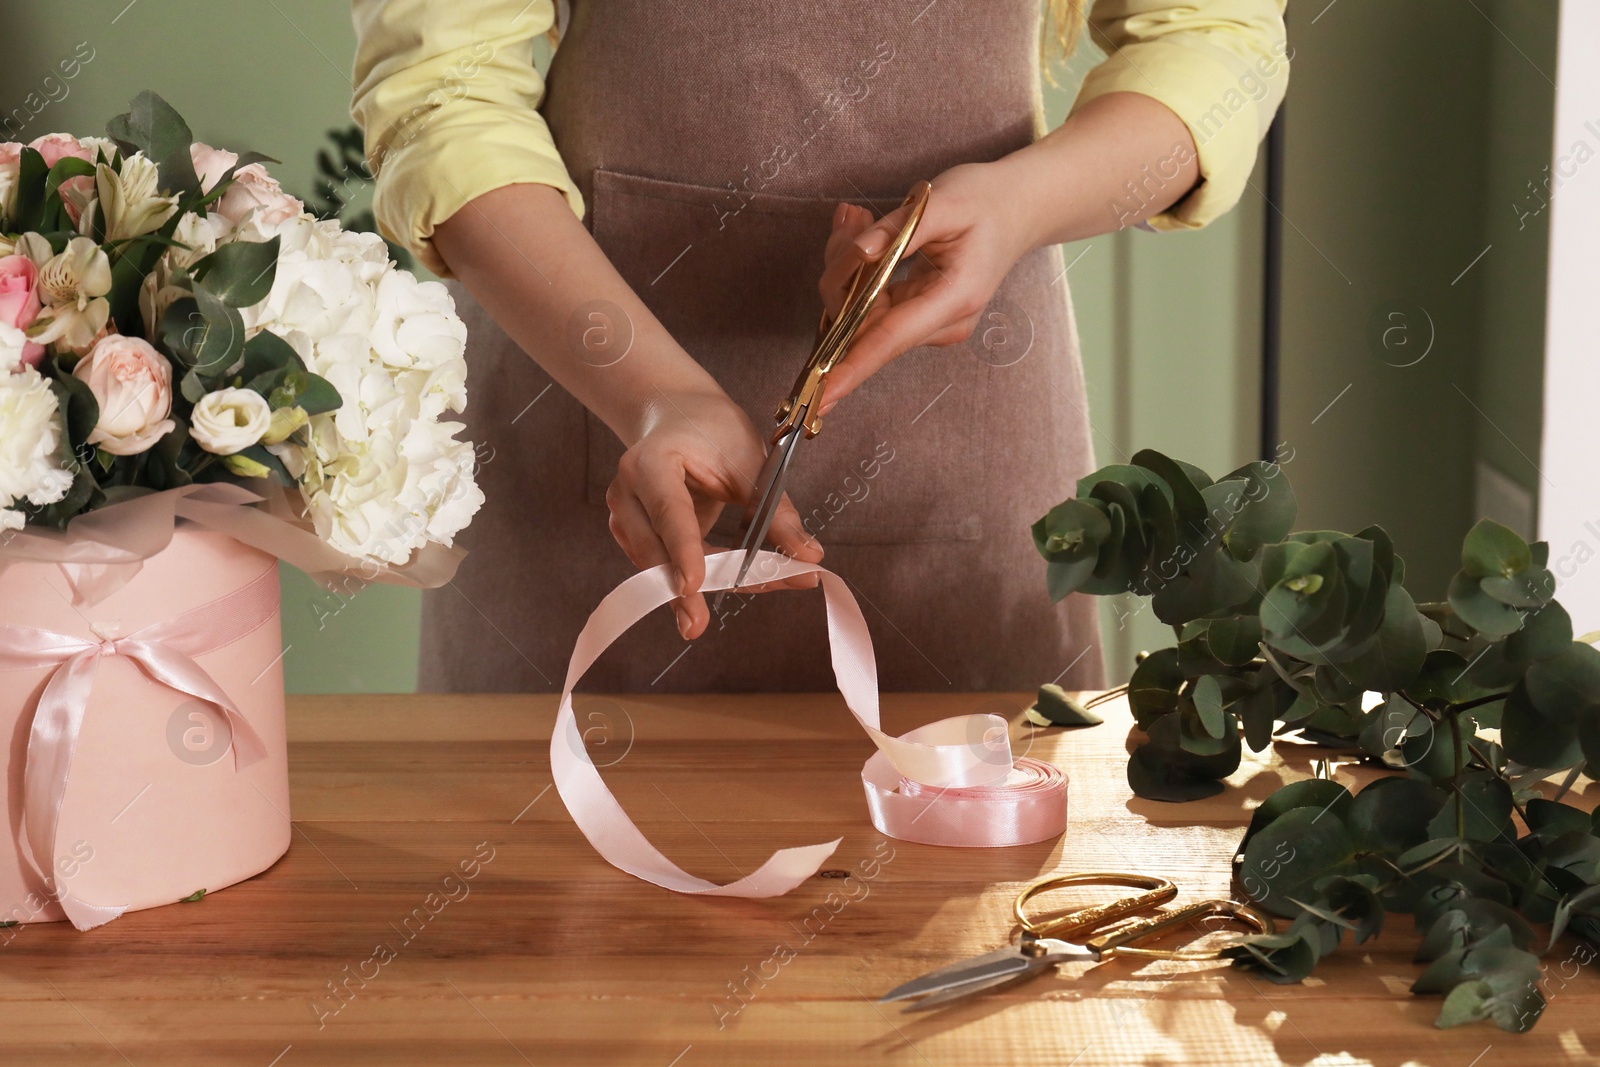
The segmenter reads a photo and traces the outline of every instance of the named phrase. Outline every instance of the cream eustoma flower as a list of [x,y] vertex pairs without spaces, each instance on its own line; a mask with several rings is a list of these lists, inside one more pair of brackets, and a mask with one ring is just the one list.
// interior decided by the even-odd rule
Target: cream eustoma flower
[[258,443],[269,428],[272,415],[266,400],[254,390],[241,388],[225,388],[207,394],[194,406],[190,421],[190,437],[205,451],[219,455],[228,456]]
[[[95,185],[98,193],[98,211],[103,221],[105,241],[114,241],[142,235],[158,229],[176,209],[177,196],[160,196],[157,165],[139,152],[123,160],[120,172],[105,163],[97,164]],[[80,232],[92,232],[91,212],[85,210],[80,220]]]
[[91,238],[73,237],[62,252],[52,256],[49,244],[38,234],[28,233],[18,243],[18,250],[27,255],[39,266],[37,289],[43,307],[33,326],[43,328],[30,335],[32,340],[42,344],[55,343],[64,348],[79,349],[90,345],[105,327],[109,316],[109,304],[105,297],[112,285],[111,269],[107,255]]

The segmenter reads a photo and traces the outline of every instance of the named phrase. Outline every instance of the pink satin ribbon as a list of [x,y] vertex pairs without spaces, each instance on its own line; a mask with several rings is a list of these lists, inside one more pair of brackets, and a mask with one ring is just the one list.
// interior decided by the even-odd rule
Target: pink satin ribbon
[[32,627],[0,624],[0,670],[55,668],[40,696],[32,718],[24,778],[24,832],[30,847],[23,853],[76,928],[84,931],[119,917],[127,905],[93,905],[74,898],[54,874],[59,823],[79,737],[98,664],[103,656],[120,655],[132,661],[149,677],[177,691],[211,703],[225,715],[230,728],[235,770],[266,757],[265,744],[225,692],[193,658],[233,643],[271,619],[278,606],[278,573],[276,562],[255,579],[231,593],[124,637],[103,636],[97,641]]
[[374,581],[420,588],[437,588],[451,579],[465,551],[430,542],[417,549],[405,565],[385,565],[344,555],[316,535],[286,487],[263,484],[259,493],[236,484],[199,483],[159,492],[145,492],[73,517],[65,530],[29,526],[0,538],[0,569],[15,563],[56,563],[68,582],[74,606],[94,605],[112,594],[137,575],[145,560],[168,547],[179,519],[231,537],[297,567],[326,588],[337,589],[346,600],[363,584]]
[[[1067,780],[1059,770],[1038,760],[1013,758],[1005,718],[992,714],[958,716],[937,721],[896,737],[880,730],[876,665],[866,621],[844,581],[822,567],[764,551],[757,564],[763,582],[816,572],[824,593],[832,662],[840,695],[878,749],[862,770],[872,825],[890,837],[927,844],[988,847],[1034,842],[1058,836],[1065,829]],[[575,643],[551,741],[550,760],[557,790],[582,832],[604,858],[618,868],[654,884],[682,893],[752,898],[782,895],[813,876],[842,840],[778,850],[753,873],[723,886],[686,873],[653,847],[614,798],[587,754],[572,706],[573,689],[596,659],[633,624],[676,597],[664,565],[627,578],[597,605]],[[706,557],[705,593],[733,587],[741,553],[727,551]]]

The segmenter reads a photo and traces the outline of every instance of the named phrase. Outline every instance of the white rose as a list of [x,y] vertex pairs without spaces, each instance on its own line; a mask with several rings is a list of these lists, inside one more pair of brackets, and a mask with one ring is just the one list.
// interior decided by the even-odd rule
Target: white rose
[[445,287],[439,282],[419,283],[408,271],[392,270],[384,274],[377,285],[374,329],[372,335],[372,346],[382,361],[393,367],[433,369],[462,358],[466,339],[466,326],[456,314],[453,300]]
[[143,340],[112,333],[99,340],[73,368],[73,376],[87,383],[99,406],[99,419],[88,440],[112,455],[130,455],[145,452],[176,425],[169,417],[171,408],[171,366],[165,357]]
[[239,388],[225,388],[207,394],[194,406],[190,422],[190,435],[205,451],[224,456],[233,454],[258,443],[270,425],[271,412],[266,400],[254,390]]
[[56,399],[47,380],[31,367],[24,367],[18,373],[0,374],[0,529],[19,529],[25,516],[14,506],[25,501],[37,507],[63,499],[73,482],[73,475],[59,464],[57,457],[62,432]]

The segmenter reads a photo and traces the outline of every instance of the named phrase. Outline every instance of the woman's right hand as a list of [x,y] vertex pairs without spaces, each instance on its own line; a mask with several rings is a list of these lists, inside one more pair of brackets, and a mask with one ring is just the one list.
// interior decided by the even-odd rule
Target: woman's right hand
[[[611,532],[634,565],[642,569],[671,562],[680,596],[672,605],[680,633],[688,640],[703,634],[711,618],[701,587],[705,576],[705,538],[726,504],[751,505],[756,479],[766,456],[766,445],[741,408],[719,390],[714,392],[658,393],[645,414],[642,433],[622,457],[606,495]],[[785,494],[772,521],[767,540],[777,551],[806,562],[819,562],[824,554],[820,544],[806,532],[796,510]],[[815,587],[818,576],[811,574],[754,587],[753,591]]]

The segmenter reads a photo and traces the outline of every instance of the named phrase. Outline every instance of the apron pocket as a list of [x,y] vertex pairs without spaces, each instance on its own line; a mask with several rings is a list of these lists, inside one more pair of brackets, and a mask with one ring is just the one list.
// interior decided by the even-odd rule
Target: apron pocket
[[[812,346],[821,309],[816,287],[836,200],[720,189],[596,169],[590,198],[592,231],[602,250],[675,339],[707,369],[764,434],[773,426],[773,410],[788,391]],[[1005,491],[986,482],[986,367],[968,345],[912,350],[873,376],[825,420],[819,437],[800,443],[786,486],[808,529],[827,545],[979,540],[990,494]],[[600,506],[624,448],[602,421],[587,413],[587,495]],[[737,542],[740,509],[727,507],[709,539],[716,545]],[[897,196],[870,204],[880,211],[899,202]]]

